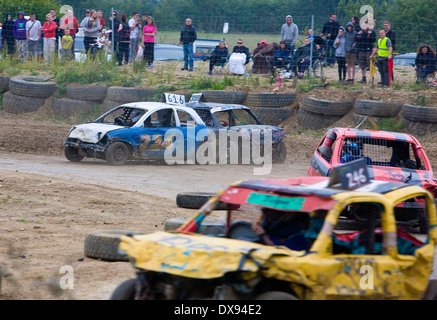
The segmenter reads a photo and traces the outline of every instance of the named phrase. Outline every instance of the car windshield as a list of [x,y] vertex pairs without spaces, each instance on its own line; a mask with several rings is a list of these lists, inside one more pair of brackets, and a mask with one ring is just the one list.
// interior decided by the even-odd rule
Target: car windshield
[[346,138],[343,143],[340,160],[341,163],[346,163],[350,161],[365,158],[368,165],[384,166],[389,167],[400,167],[410,169],[414,169],[425,170],[423,159],[412,143],[401,141],[380,139],[368,138]]

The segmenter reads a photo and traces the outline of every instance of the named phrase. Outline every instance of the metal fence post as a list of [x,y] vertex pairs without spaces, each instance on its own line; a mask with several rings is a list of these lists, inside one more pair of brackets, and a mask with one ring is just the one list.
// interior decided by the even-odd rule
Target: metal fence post
[[311,27],[310,44],[310,62],[309,77],[311,77],[313,65],[312,61],[313,55],[313,42],[314,24],[314,15],[312,15],[311,18]]
[[114,14],[114,9],[112,6],[111,11],[111,27],[112,33],[111,31],[112,37],[111,35],[112,39],[111,43],[112,55],[112,61],[114,58],[114,43],[115,37],[114,32],[115,34],[114,27],[114,17],[113,12]]

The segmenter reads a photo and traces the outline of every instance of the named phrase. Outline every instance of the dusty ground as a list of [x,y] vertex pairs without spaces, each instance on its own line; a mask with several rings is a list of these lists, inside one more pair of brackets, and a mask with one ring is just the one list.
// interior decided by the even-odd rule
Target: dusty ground
[[[42,109],[36,113],[16,116],[0,111],[0,265],[3,276],[0,298],[5,300],[18,299],[108,299],[113,289],[121,282],[134,274],[132,267],[126,262],[104,262],[85,257],[83,251],[84,239],[88,232],[103,229],[151,232],[163,229],[165,219],[176,217],[189,217],[194,211],[177,207],[175,203],[176,193],[184,191],[204,191],[215,192],[236,180],[254,178],[252,166],[160,166],[142,163],[138,165],[131,164],[120,168],[109,167],[102,162],[89,160],[76,164],[70,163],[63,157],[62,142],[66,137],[71,126],[67,124],[57,124],[50,119],[45,122],[46,110]],[[286,163],[274,167],[269,177],[289,177],[305,175],[312,154],[324,130],[318,131],[303,130],[296,125],[296,114],[283,125],[287,133],[288,157]],[[60,290],[58,284],[62,275],[61,266],[72,266],[74,273],[74,290]],[[339,100],[348,99],[350,94],[366,97],[367,91],[346,94],[329,88],[310,92],[314,96],[335,98]],[[434,135],[419,138],[435,168],[437,164],[437,149]],[[404,92],[401,97],[387,94],[381,89],[375,89],[370,93],[386,99],[397,99],[410,104],[418,92]],[[346,116],[341,125],[352,125]],[[431,92],[430,101],[435,104],[435,92]]]

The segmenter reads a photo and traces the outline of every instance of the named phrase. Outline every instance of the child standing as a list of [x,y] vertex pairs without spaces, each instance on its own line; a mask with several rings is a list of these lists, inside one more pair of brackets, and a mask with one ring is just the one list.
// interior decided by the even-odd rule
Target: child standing
[[345,29],[343,27],[339,27],[338,35],[335,40],[334,43],[333,47],[335,48],[335,54],[337,61],[338,66],[339,82],[344,81],[345,81],[346,73],[346,52],[345,47],[346,39],[344,33],[345,33]]
[[61,55],[63,60],[71,60],[72,56],[72,52],[73,40],[72,36],[70,34],[70,30],[71,29],[67,28],[65,29],[65,33],[61,40],[61,44],[62,46],[61,51]]

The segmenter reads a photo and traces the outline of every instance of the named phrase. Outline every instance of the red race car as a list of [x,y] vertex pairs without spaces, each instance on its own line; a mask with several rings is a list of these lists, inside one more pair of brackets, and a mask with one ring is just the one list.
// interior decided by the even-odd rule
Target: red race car
[[[416,138],[408,134],[383,131],[357,129],[351,128],[332,128],[325,135],[317,147],[311,160],[307,175],[314,176],[330,176],[333,168],[358,159],[365,159],[370,179],[392,182],[404,183],[421,186],[429,191],[436,197],[437,187],[437,181],[433,174],[432,167],[423,148]],[[417,216],[417,208],[420,207],[420,202],[412,203],[402,203],[407,215],[406,220]],[[360,176],[350,177],[352,184],[354,179],[359,179]]]

